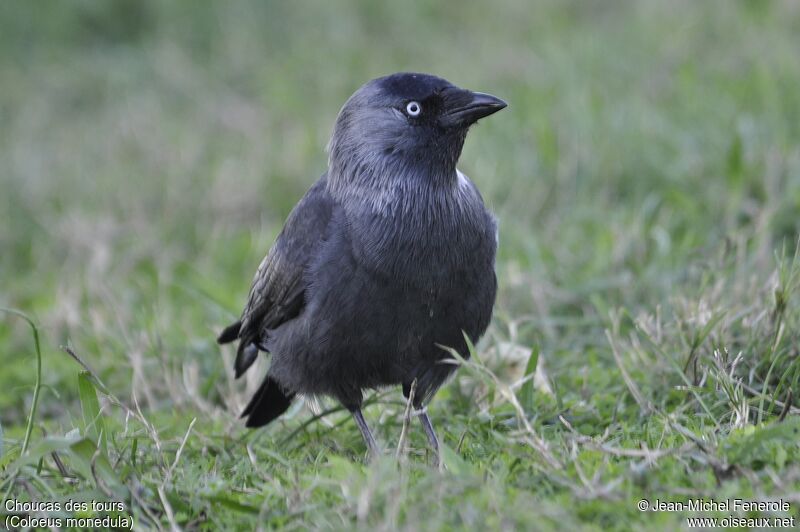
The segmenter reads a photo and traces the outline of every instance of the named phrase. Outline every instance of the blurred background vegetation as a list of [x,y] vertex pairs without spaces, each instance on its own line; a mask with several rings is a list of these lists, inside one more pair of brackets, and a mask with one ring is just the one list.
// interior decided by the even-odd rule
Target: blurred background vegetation
[[[296,201],[326,168],[325,146],[341,103],[364,81],[396,71],[432,72],[464,87],[496,94],[510,102],[509,109],[473,128],[459,167],[473,179],[500,220],[499,296],[492,328],[478,349],[489,368],[508,384],[524,376],[527,357],[534,347],[555,397],[537,389],[527,414],[556,450],[569,437],[559,415],[590,438],[619,429],[615,443],[636,447],[693,441],[664,419],[648,422],[653,411],[688,417],[681,424],[701,439],[769,420],[798,398],[796,272],[791,262],[800,226],[800,5],[794,1],[626,2],[537,1],[449,2],[183,2],[78,0],[70,2],[3,2],[0,11],[0,305],[33,315],[42,335],[44,386],[33,438],[66,433],[79,425],[78,365],[58,348],[69,344],[125,405],[135,399],[175,452],[191,418],[198,417],[196,457],[182,460],[200,471],[205,447],[217,445],[227,461],[213,465],[223,491],[255,484],[253,499],[276,497],[253,515],[277,527],[316,507],[318,525],[407,523],[504,525],[490,515],[529,496],[553,523],[588,524],[601,515],[614,527],[614,512],[640,519],[631,502],[642,489],[681,494],[674,486],[718,492],[717,470],[693,476],[690,457],[662,465],[654,486],[628,471],[628,462],[597,475],[615,490],[577,495],[539,470],[510,464],[493,497],[481,492],[481,478],[501,463],[536,462],[536,453],[519,451],[505,407],[466,371],[432,404],[446,443],[468,462],[476,491],[462,494],[463,479],[445,488],[433,518],[405,491],[403,509],[364,517],[345,489],[315,499],[322,463],[350,457],[344,478],[374,478],[359,464],[361,444],[356,429],[335,415],[334,442],[321,443],[325,419],[307,429],[304,444],[288,452],[277,444],[310,416],[303,409],[275,428],[248,436],[235,419],[249,392],[231,377],[231,353],[214,345],[215,334],[241,310],[252,274]],[[36,367],[29,329],[10,316],[0,321],[0,415],[8,461],[15,457],[28,418]],[[798,486],[797,445],[741,465],[785,480],[784,488],[765,479],[749,495],[765,495]],[[267,496],[269,480],[254,480],[241,437],[248,437],[268,463],[311,494],[298,508],[280,489]],[[367,415],[381,420],[381,437],[391,445],[399,433],[399,393]],[[177,500],[206,482],[194,468],[170,491]],[[184,508],[175,519],[189,528],[213,501]],[[715,369],[745,396],[730,397],[709,383]],[[533,518],[525,507],[507,514],[509,524],[523,525]],[[109,406],[104,413],[121,432],[126,416]],[[126,427],[115,449],[131,449]],[[434,478],[420,469],[420,486]],[[620,505],[603,507],[606,495]],[[565,476],[580,486],[580,473]],[[731,494],[744,489],[733,479]]]

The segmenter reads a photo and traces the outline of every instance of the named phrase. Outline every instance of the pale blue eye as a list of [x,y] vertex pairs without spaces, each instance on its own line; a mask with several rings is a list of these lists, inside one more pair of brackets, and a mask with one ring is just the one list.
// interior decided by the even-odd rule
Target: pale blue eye
[[412,117],[420,116],[421,111],[421,107],[419,103],[415,101],[412,101],[407,104],[406,109],[407,114]]

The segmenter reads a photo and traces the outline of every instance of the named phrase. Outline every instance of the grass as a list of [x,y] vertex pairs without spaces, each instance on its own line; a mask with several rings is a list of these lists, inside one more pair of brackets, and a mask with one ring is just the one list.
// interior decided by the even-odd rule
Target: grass
[[[640,512],[638,500],[739,499],[788,501],[791,509],[774,515],[800,517],[800,357],[800,258],[800,65],[797,61],[800,12],[794,2],[527,2],[504,0],[493,4],[431,3],[313,2],[302,7],[277,2],[175,3],[140,2],[6,3],[0,13],[0,306],[25,312],[42,344],[19,317],[5,314],[0,323],[0,491],[25,501],[118,501],[141,528],[530,529],[668,529],[687,526],[687,512]],[[334,403],[298,404],[281,421],[262,431],[247,431],[237,417],[259,379],[233,380],[231,349],[215,346],[214,337],[240,310],[253,272],[295,202],[326,166],[325,145],[339,106],[362,81],[396,70],[434,71],[460,85],[497,94],[511,106],[472,130],[460,164],[500,218],[499,293],[493,323],[471,358],[431,404],[430,412],[444,445],[445,472],[430,467],[422,427],[412,422],[400,461],[395,458],[406,406],[398,389],[375,393],[364,413],[387,450],[386,457],[368,465],[358,428]],[[701,515],[774,516],[769,512],[720,511]]]

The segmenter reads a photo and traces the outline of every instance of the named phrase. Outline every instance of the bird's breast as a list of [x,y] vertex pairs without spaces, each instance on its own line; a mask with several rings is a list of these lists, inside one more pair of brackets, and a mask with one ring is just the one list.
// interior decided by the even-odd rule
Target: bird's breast
[[461,206],[448,202],[440,202],[405,207],[383,215],[370,214],[351,220],[353,254],[360,266],[372,273],[400,283],[421,287],[436,286],[448,281],[467,267],[481,261],[475,258],[490,258],[493,265],[495,250],[493,220],[482,204]]

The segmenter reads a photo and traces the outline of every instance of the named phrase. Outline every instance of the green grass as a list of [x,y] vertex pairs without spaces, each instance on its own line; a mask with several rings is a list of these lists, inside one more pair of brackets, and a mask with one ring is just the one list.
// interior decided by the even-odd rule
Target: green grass
[[[0,19],[0,305],[30,315],[41,347],[22,318],[0,315],[0,492],[18,500],[118,500],[143,528],[528,529],[685,529],[685,513],[639,512],[638,500],[684,501],[690,498],[785,499],[796,518],[800,507],[800,261],[796,254],[800,222],[800,9],[786,1],[572,2],[417,3],[329,2],[119,2],[3,3]],[[240,312],[253,273],[290,209],[327,165],[324,149],[339,106],[365,80],[401,69],[434,72],[464,87],[498,94],[511,105],[471,131],[459,167],[475,181],[500,219],[499,292],[493,323],[472,359],[438,395],[429,410],[445,446],[445,472],[432,469],[420,425],[411,424],[407,459],[394,459],[405,408],[399,389],[375,393],[365,411],[388,455],[369,465],[356,425],[331,402],[297,406],[267,430],[247,431],[237,417],[260,377],[233,380],[231,349],[215,346],[215,334]]]

